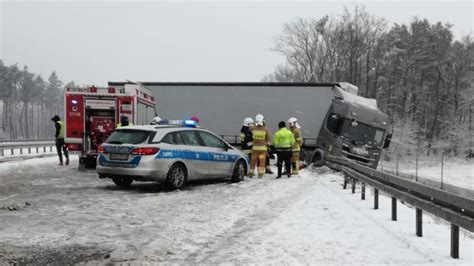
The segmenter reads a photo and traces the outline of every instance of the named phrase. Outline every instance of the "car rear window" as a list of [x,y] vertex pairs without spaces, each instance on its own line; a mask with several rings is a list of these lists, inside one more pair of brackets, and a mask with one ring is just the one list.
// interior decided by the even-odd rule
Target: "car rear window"
[[146,142],[152,133],[151,131],[139,130],[115,130],[109,137],[105,142],[105,143],[112,144],[138,144]]

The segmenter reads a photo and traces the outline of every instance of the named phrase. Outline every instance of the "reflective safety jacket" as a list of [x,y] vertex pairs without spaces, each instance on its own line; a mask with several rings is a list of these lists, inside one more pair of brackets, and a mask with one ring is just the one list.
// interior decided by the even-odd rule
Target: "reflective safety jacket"
[[64,122],[60,120],[55,123],[56,134],[55,132],[55,135],[56,139],[64,139],[65,128],[64,123]]
[[291,128],[291,130],[292,134],[293,133],[295,140],[296,141],[294,147],[291,149],[294,151],[299,151],[301,150],[301,146],[303,143],[303,139],[301,135],[301,130],[299,128],[295,127]]
[[275,134],[273,138],[273,144],[276,150],[277,149],[291,149],[295,144],[295,139],[293,133],[285,127],[280,129],[275,133]]
[[253,143],[252,150],[255,151],[267,151],[267,146],[270,138],[270,134],[267,128],[263,126],[256,126],[251,128]]
[[242,151],[243,151],[246,153],[251,153],[253,142],[252,133],[250,127],[246,126],[242,126],[240,134],[240,139]]

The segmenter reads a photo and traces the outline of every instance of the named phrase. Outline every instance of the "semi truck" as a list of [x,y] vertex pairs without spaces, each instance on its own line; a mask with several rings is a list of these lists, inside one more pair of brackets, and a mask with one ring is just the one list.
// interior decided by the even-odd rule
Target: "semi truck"
[[150,91],[142,86],[134,84],[128,84],[117,88],[112,86],[104,87],[89,86],[81,87],[67,87],[65,90],[65,144],[70,151],[79,153],[79,169],[90,168],[95,168],[97,155],[97,149],[115,129],[120,120],[120,116],[126,116],[131,124],[138,125],[148,124],[156,114],[154,97]]
[[[389,146],[391,136],[388,131],[388,117],[378,108],[375,100],[357,96],[358,88],[351,84],[342,82],[336,83],[277,83],[255,82],[137,82],[152,92],[159,105],[158,113],[161,117],[184,118],[195,116],[199,117],[202,126],[219,134],[234,145],[238,145],[238,138],[234,137],[239,134],[243,119],[247,117],[254,117],[259,113],[265,116],[266,124],[270,131],[275,132],[280,121],[286,121],[291,117],[297,118],[302,130],[304,141],[302,157],[306,162],[321,166],[326,155],[341,156],[372,168],[376,168],[380,158],[382,149]],[[134,82],[116,82],[112,81],[107,84],[120,89]]]

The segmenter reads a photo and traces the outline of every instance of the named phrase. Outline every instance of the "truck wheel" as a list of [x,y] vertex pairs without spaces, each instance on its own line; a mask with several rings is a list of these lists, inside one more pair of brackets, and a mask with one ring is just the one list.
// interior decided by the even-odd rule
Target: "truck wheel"
[[236,183],[244,180],[246,173],[246,167],[245,163],[241,160],[239,160],[236,164],[234,168],[232,177],[231,178],[231,182]]
[[172,166],[168,173],[166,182],[170,190],[173,190],[180,189],[185,186],[187,179],[187,172],[185,166],[179,163]]
[[134,179],[129,178],[119,177],[113,177],[112,179],[114,183],[118,186],[122,188],[127,188],[132,184],[133,180]]
[[321,150],[317,149],[313,154],[311,161],[311,163],[313,166],[314,167],[322,167],[324,164],[324,152]]

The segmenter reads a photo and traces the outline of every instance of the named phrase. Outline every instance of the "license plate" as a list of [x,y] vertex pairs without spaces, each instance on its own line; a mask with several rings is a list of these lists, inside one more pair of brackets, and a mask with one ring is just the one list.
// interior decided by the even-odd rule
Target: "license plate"
[[117,154],[113,153],[111,154],[110,155],[110,159],[113,160],[121,160],[125,161],[128,160],[128,154]]

